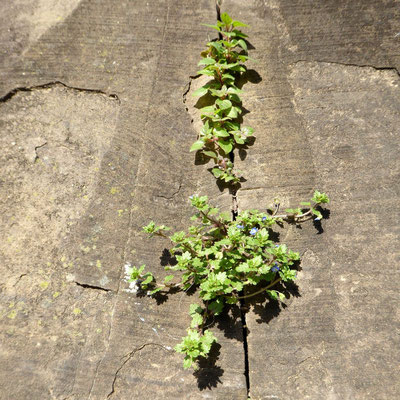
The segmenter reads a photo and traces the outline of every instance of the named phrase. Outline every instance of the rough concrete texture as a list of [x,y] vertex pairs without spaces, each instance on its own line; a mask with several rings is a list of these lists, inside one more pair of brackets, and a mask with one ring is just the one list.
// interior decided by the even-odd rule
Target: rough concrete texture
[[[0,399],[92,399],[247,399],[242,328],[239,311],[226,316],[213,327],[222,345],[214,352],[214,361],[196,375],[181,368],[182,358],[171,350],[185,332],[189,319],[187,312],[190,296],[172,295],[162,303],[126,292],[125,265],[146,263],[157,275],[164,274],[166,241],[146,239],[140,230],[151,219],[182,230],[191,214],[187,199],[191,193],[206,194],[226,211],[231,208],[231,194],[218,188],[205,165],[194,165],[194,154],[187,152],[196,135],[194,102],[187,91],[204,44],[214,34],[199,24],[216,20],[213,0],[88,1],[17,1],[0,3],[1,41],[0,74],[1,173],[0,316]],[[329,219],[320,225],[282,230],[280,239],[303,253],[302,272],[285,308],[266,301],[261,305],[248,304],[247,321],[250,394],[252,399],[399,399],[399,301],[395,279],[398,271],[399,117],[400,23],[398,1],[224,0],[222,8],[238,19],[250,23],[251,56],[259,61],[248,65],[251,70],[244,82],[245,123],[255,128],[256,142],[234,160],[247,179],[238,192],[239,208],[263,208],[277,195],[286,207],[310,195],[315,187],[327,192],[332,200]]]

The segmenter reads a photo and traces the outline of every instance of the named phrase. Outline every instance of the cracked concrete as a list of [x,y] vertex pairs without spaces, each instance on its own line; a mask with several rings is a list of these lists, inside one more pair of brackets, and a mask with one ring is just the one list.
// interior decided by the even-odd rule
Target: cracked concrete
[[[344,2],[340,4],[307,2],[267,1],[251,1],[245,11],[238,1],[226,0],[224,5],[245,20],[252,21],[249,35],[255,48],[251,54],[259,63],[255,67],[263,79],[258,85],[247,85],[242,99],[250,111],[244,121],[255,128],[256,141],[245,159],[234,160],[248,179],[237,192],[239,209],[264,207],[277,196],[284,207],[293,205],[309,196],[314,188],[326,191],[331,197],[331,218],[322,224],[324,234],[318,235],[314,227],[304,225],[302,230],[289,228],[280,238],[296,250],[306,249],[298,279],[299,295],[289,298],[286,309],[266,302],[265,306],[253,306],[247,316],[251,398],[333,398],[363,399],[367,397],[396,399],[400,389],[394,382],[395,355],[389,350],[397,347],[397,341],[390,326],[399,326],[391,311],[398,302],[395,298],[389,270],[384,271],[378,282],[372,283],[375,263],[380,263],[378,254],[386,254],[384,265],[395,265],[393,249],[398,238],[398,228],[389,219],[398,214],[393,197],[398,195],[398,99],[399,87],[398,66],[399,43],[394,40],[379,47],[386,37],[396,30],[392,2],[381,8],[378,2]],[[363,32],[369,38],[361,44],[357,36],[368,18],[370,30]],[[385,290],[376,298],[370,297],[371,286]],[[374,368],[379,364],[384,372],[378,378]],[[373,35],[374,29],[380,29],[381,35]],[[379,193],[386,193],[382,205]],[[321,42],[321,30],[327,39]],[[263,39],[267,30],[269,39]],[[337,45],[346,40],[346,46]]]
[[34,86],[26,87],[18,87],[13,89],[6,94],[0,98],[0,102],[6,102],[13,98],[17,94],[20,92],[30,92],[38,90],[47,89],[51,88],[55,86],[60,86],[77,92],[90,93],[100,94],[111,98],[121,102],[116,94],[112,94],[106,93],[102,90],[82,88],[70,86],[60,81],[54,81],[52,82],[48,82],[44,84]]
[[[215,21],[215,7],[212,1],[151,0],[144,2],[74,1],[65,6],[56,0],[34,2],[3,2],[0,17],[3,26],[0,86],[1,161],[0,204],[2,218],[0,308],[1,328],[0,399],[86,399],[179,398],[247,400],[240,321],[230,314],[214,329],[222,344],[215,364],[197,376],[181,368],[181,356],[165,350],[179,342],[189,321],[186,308],[194,299],[172,295],[163,304],[127,293],[122,278],[125,264],[140,265],[144,263],[158,276],[164,275],[162,253],[170,245],[162,240],[147,241],[140,230],[150,219],[183,230],[192,212],[186,198],[193,193],[209,195],[213,203],[228,211],[232,208],[232,195],[218,189],[206,165],[194,165],[194,156],[188,151],[197,134],[184,107],[190,107],[190,92],[200,79],[189,78],[196,72],[199,55],[211,31],[199,24]],[[285,310],[270,306],[254,308],[247,314],[251,399],[279,398],[344,399],[382,398],[395,400],[400,396],[394,366],[399,346],[395,336],[397,297],[390,267],[396,263],[394,251],[398,237],[395,212],[398,200],[398,112],[399,30],[397,2],[362,1],[320,2],[297,0],[225,0],[221,6],[233,16],[252,25],[247,31],[255,48],[250,54],[259,62],[248,65],[259,73],[263,81],[247,83],[244,88],[245,122],[256,129],[256,143],[234,161],[247,178],[237,195],[237,208],[262,208],[277,195],[284,206],[303,200],[317,186],[332,195],[331,218],[323,224],[324,235],[317,235],[313,226],[288,230],[286,238],[295,249],[306,249],[298,284],[301,297],[291,297]]]
[[[107,399],[111,398],[115,393],[116,395],[116,382],[121,372],[121,371],[125,366],[138,352],[142,351],[145,347],[150,346],[155,346],[164,349],[165,351],[169,351],[173,350],[171,348],[167,348],[157,343],[146,343],[133,350],[124,356],[124,360],[119,368],[116,370],[113,382],[112,383],[112,387],[111,392],[107,395]],[[128,390],[129,392],[129,388],[128,386]],[[90,395],[89,393],[89,397],[90,399]]]

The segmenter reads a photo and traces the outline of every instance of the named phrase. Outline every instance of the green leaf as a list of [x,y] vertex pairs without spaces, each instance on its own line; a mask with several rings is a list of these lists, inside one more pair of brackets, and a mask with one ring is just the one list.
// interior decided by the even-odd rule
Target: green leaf
[[201,25],[209,27],[217,30],[220,31],[220,29],[217,25],[205,24],[204,23],[202,24]]
[[163,289],[160,287],[158,288],[157,288],[151,291],[150,294],[151,295],[157,294],[156,293],[161,291]]
[[244,72],[246,71],[246,67],[245,67],[242,65],[238,65],[236,66],[231,68],[231,70],[239,72]]
[[195,303],[192,304],[190,304],[189,309],[189,314],[192,315],[197,313],[197,314],[202,312],[202,307]]
[[222,100],[218,99],[217,101],[216,99],[216,104],[218,105],[221,110],[225,110],[231,108],[232,106],[232,105],[231,101],[227,100]]
[[217,178],[220,178],[224,173],[221,169],[217,168],[213,168],[212,171],[213,175]]
[[192,366],[193,362],[193,360],[188,356],[187,355],[184,359],[183,363],[183,367],[184,369],[188,369]]
[[204,142],[201,140],[199,140],[194,143],[193,144],[190,149],[190,152],[202,149],[204,146]]
[[227,115],[229,118],[233,118],[233,119],[238,117],[237,107],[232,107]]
[[241,131],[241,132],[244,136],[248,137],[252,135],[254,131],[254,129],[250,127],[242,127],[240,131]]
[[207,88],[203,86],[203,87],[200,88],[194,91],[192,95],[195,96],[205,96],[203,95],[207,94],[208,90]]
[[243,272],[245,273],[250,271],[250,268],[248,264],[247,263],[244,263],[240,264],[240,265],[236,267],[236,271],[239,272]]
[[214,132],[217,137],[229,137],[230,135],[226,130],[220,127],[216,127],[215,129],[214,127]]
[[209,42],[208,45],[213,47],[218,51],[216,52],[220,53],[224,51],[224,49],[221,43],[217,42],[213,41],[215,42]]
[[201,75],[214,76],[214,71],[207,69],[203,69],[198,71],[197,70],[197,74]]
[[208,307],[215,315],[217,315],[221,313],[224,307],[224,303],[222,299],[221,300],[220,298],[215,301],[211,302]]
[[249,36],[247,35],[242,32],[238,30],[235,29],[231,32],[234,32],[236,37],[245,38]]
[[309,202],[300,202],[300,205],[306,206],[310,206],[312,204]]
[[224,24],[228,26],[229,25],[233,22],[232,18],[226,13],[222,13],[221,16],[221,20]]
[[153,281],[153,277],[150,273],[146,278],[141,284],[143,287],[146,287],[149,283]]
[[239,103],[240,105],[241,101],[240,97],[236,94],[230,94],[229,97],[230,100],[236,103]]
[[218,140],[218,144],[226,154],[230,153],[232,151],[233,147],[230,141]]
[[267,293],[270,297],[271,298],[274,300],[278,300],[278,292],[274,290],[268,290],[266,291]]
[[203,321],[203,316],[197,313],[195,314],[193,314],[192,317],[191,328],[195,328],[201,325],[202,325]]
[[244,49],[246,52],[247,50],[247,46],[246,42],[242,39],[241,38],[238,42],[238,45]]
[[207,58],[203,58],[198,64],[199,66],[202,65],[208,65],[215,64],[216,62],[216,60],[212,58],[208,57]]
[[215,152],[207,150],[203,150],[203,154],[204,154],[209,157],[213,158],[217,158],[217,154]]
[[312,207],[311,211],[317,218],[322,219],[323,217],[320,211],[317,210],[313,208]]
[[232,21],[233,28],[234,27],[248,27],[250,26],[246,24],[239,21],[233,20],[235,21]]
[[230,75],[232,74],[225,73],[221,75],[223,76],[222,77],[224,80],[228,79],[235,80],[234,76]]
[[208,106],[204,107],[200,109],[201,115],[209,114],[213,114],[215,110],[214,106]]
[[241,137],[240,135],[236,134],[233,135],[236,142],[236,143],[240,144],[244,144],[245,142]]

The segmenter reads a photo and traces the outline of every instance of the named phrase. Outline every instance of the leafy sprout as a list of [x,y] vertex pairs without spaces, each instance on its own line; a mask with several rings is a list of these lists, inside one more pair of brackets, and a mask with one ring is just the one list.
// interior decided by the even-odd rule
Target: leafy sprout
[[223,13],[216,25],[203,24],[218,31],[222,39],[209,42],[206,49],[201,53],[202,57],[198,65],[202,67],[197,74],[209,76],[211,80],[192,94],[196,96],[204,96],[208,94],[213,98],[213,104],[200,109],[201,118],[204,124],[195,143],[191,146],[190,151],[200,151],[206,156],[214,160],[215,165],[211,171],[217,179],[227,182],[235,183],[240,181],[239,171],[235,171],[229,156],[236,146],[245,144],[253,134],[253,127],[241,127],[239,120],[242,113],[242,101],[240,97],[242,90],[237,87],[237,81],[246,70],[244,63],[249,59],[247,51],[246,35],[236,28],[249,26],[241,22],[233,20],[228,14]]

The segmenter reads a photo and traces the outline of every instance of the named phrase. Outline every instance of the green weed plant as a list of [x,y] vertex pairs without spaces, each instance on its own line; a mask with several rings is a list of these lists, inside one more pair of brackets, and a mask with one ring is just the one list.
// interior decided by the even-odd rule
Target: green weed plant
[[253,127],[242,127],[240,123],[240,117],[242,113],[242,101],[240,97],[242,90],[238,88],[236,83],[242,74],[247,70],[244,64],[249,58],[246,40],[247,35],[237,28],[249,26],[241,22],[234,20],[224,12],[216,25],[205,25],[218,31],[221,39],[208,42],[207,49],[201,53],[202,58],[198,65],[203,67],[197,74],[209,76],[211,80],[192,94],[199,97],[210,95],[215,102],[200,109],[200,114],[203,124],[196,142],[191,146],[190,151],[199,151],[205,156],[213,159],[215,165],[212,169],[213,176],[221,181],[235,183],[240,181],[239,171],[235,171],[230,156],[236,145],[244,145],[253,134]]
[[174,349],[178,352],[184,354],[183,368],[195,367],[199,357],[207,357],[216,338],[212,332],[206,328],[208,322],[215,316],[221,314],[227,304],[239,304],[242,299],[249,298],[261,293],[266,293],[271,299],[285,301],[284,293],[273,288],[279,281],[283,285],[296,279],[295,263],[299,260],[299,254],[287,248],[286,244],[278,244],[271,240],[271,229],[276,223],[291,222],[300,223],[312,219],[321,219],[320,206],[329,202],[328,196],[315,190],[313,198],[296,209],[287,209],[285,213],[280,214],[278,205],[264,212],[249,210],[240,213],[234,221],[230,217],[209,204],[207,196],[191,196],[191,204],[197,210],[191,220],[195,222],[187,231],[180,231],[168,236],[170,228],[163,225],[157,225],[152,221],[142,229],[151,237],[157,236],[169,239],[173,244],[170,253],[176,257],[177,264],[164,269],[175,273],[165,276],[163,283],[158,283],[151,272],[145,272],[145,266],[132,267],[130,280],[152,296],[156,296],[158,292],[167,292],[171,290],[187,291],[192,288],[198,289],[202,304],[191,304],[189,312],[192,321],[185,337]]
[[[214,317],[220,315],[227,305],[239,305],[245,299],[264,293],[273,300],[285,301],[284,291],[286,284],[296,279],[299,254],[273,240],[273,228],[276,223],[281,226],[285,222],[298,224],[310,220],[322,220],[321,205],[329,203],[329,199],[325,193],[315,191],[311,201],[300,203],[299,207],[280,213],[278,202],[264,213],[257,210],[247,210],[239,213],[235,219],[209,204],[207,196],[191,196],[191,204],[196,210],[192,218],[193,224],[187,230],[168,234],[170,228],[163,225],[156,225],[153,221],[143,228],[149,236],[166,238],[173,243],[170,253],[176,260],[176,265],[165,266],[168,274],[160,284],[151,272],[145,272],[145,265],[129,268],[129,282],[151,296],[156,296],[163,292],[197,290],[202,304],[190,304],[191,324],[181,342],[175,346],[175,350],[184,355],[183,368],[197,367],[199,359],[208,357],[212,346],[217,340],[213,333],[207,329]],[[197,73],[213,78],[193,94],[197,96],[211,95],[214,104],[201,108],[202,128],[197,140],[191,147],[190,151],[199,151],[214,160],[215,165],[211,172],[218,179],[233,185],[240,181],[239,171],[234,171],[230,155],[236,146],[245,144],[253,134],[253,128],[241,126],[242,103],[237,81],[246,70],[244,63],[248,61],[246,35],[237,28],[248,26],[224,13],[216,25],[206,25],[218,31],[220,39],[209,42],[206,50],[201,53],[203,59],[198,63],[204,68]],[[275,288],[279,282],[281,290]]]

